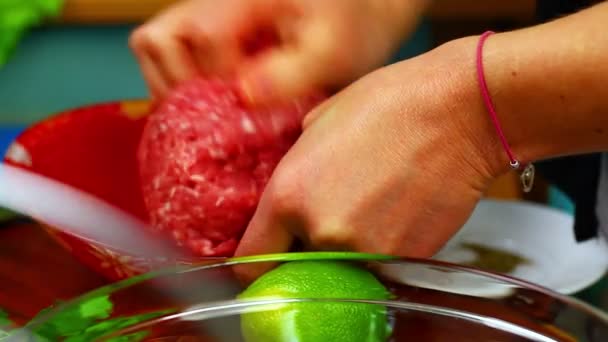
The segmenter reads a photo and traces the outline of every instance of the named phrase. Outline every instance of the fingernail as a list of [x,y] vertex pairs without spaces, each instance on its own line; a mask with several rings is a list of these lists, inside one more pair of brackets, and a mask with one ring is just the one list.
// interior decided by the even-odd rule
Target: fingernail
[[269,102],[273,97],[273,93],[272,89],[271,84],[267,79],[258,77],[254,79],[250,78],[242,79],[240,82],[240,87],[241,95],[246,103],[253,105],[260,105]]
[[251,82],[250,82],[246,80],[241,80],[238,87],[240,91],[242,99],[248,104],[255,104],[254,86],[252,86]]

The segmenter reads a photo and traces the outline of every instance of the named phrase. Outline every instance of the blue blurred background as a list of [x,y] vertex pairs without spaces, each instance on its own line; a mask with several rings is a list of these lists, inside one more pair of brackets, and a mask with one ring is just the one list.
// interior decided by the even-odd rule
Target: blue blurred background
[[137,98],[146,96],[146,90],[135,61],[127,47],[127,40],[131,26],[122,26],[86,27],[56,27],[34,30],[21,42],[9,63],[0,69],[0,151],[4,151],[7,145],[23,127],[58,111],[91,103],[128,98]]

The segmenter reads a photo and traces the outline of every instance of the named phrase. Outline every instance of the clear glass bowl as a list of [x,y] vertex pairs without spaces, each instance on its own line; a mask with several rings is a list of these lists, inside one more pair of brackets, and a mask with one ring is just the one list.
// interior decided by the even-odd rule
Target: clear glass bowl
[[[291,253],[214,261],[192,267],[181,266],[137,276],[102,288],[43,312],[22,329],[10,332],[8,341],[243,341],[240,325],[241,314],[253,311],[274,311],[283,303],[315,305],[323,305],[331,302],[337,305],[362,305],[386,308],[392,331],[389,341],[600,341],[608,341],[608,315],[577,300],[522,281],[461,266],[426,260],[400,259],[377,255],[350,253],[319,252],[315,253]],[[319,298],[289,298],[241,301],[235,298],[245,289],[234,272],[234,267],[256,267],[263,263],[303,260],[349,260],[371,270],[393,295],[392,300],[378,301],[355,298],[323,299]]]

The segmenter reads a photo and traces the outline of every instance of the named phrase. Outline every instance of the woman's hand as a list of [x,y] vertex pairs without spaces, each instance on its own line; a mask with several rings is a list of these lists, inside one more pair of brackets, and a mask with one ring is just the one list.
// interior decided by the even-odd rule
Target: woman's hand
[[478,95],[474,65],[471,61],[474,54],[474,45],[466,51],[451,44],[422,56],[381,69],[363,78],[313,111],[305,121],[304,133],[277,168],[267,187],[257,211],[238,248],[237,256],[287,251],[296,237],[300,239],[310,248],[325,250],[349,250],[415,257],[431,257],[463,225],[492,179],[504,170],[495,170],[486,157],[503,153],[495,140],[495,134]]
[[[365,77],[319,107],[307,118],[303,135],[278,166],[269,183],[256,213],[237,250],[237,255],[244,255],[287,251],[296,236],[313,248],[376,252],[401,256],[430,257],[463,225],[491,180],[509,169],[509,161],[483,104],[476,77],[475,58],[478,37],[468,37],[452,42],[421,56],[377,71]],[[493,35],[485,42],[483,63],[492,99],[507,139],[517,158],[523,163],[566,155],[608,151],[608,77],[608,37],[602,30],[608,17],[608,3],[604,2],[579,13],[531,28]],[[244,267],[237,270],[247,279],[265,270]],[[539,41],[544,42],[543,49],[538,48]]]
[[[237,250],[238,255],[287,251],[296,236],[312,247],[323,249],[342,249],[416,257],[430,257],[464,224],[479,199],[494,178],[509,170],[509,161],[482,101],[476,76],[475,57],[478,37],[467,37],[447,44],[419,57],[381,69],[365,77],[317,108],[306,120],[304,134],[278,166],[269,183],[256,213]],[[485,76],[506,138],[519,160],[524,163],[560,156],[608,150],[608,89],[604,83],[608,74],[608,36],[599,33],[608,18],[608,3],[602,3],[579,13],[531,28],[493,35],[487,41],[483,49]],[[243,276],[255,276],[262,270],[242,269]],[[537,49],[540,40],[546,48]],[[570,37],[563,32],[578,32]]]
[[[341,87],[383,64],[396,49],[401,41],[413,28],[427,0],[404,1],[392,0],[183,0],[136,30],[129,42],[140,64],[146,81],[154,98],[161,98],[175,85],[198,75],[236,75],[248,99],[253,102],[262,103],[298,95],[312,90]],[[261,42],[265,50],[259,51]]]

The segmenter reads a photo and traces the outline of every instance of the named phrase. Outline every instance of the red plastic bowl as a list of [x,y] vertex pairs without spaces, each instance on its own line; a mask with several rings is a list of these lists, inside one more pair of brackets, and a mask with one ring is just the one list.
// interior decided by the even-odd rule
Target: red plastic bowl
[[[140,100],[99,104],[71,110],[55,115],[29,128],[18,137],[9,149],[5,157],[5,162],[57,180],[92,194],[144,220],[148,219],[140,190],[136,154],[138,144],[150,107],[147,101]],[[125,255],[121,255],[97,245],[92,244],[58,230],[45,226],[46,230],[81,262],[111,280],[118,280],[148,271],[154,266],[148,262]]]

